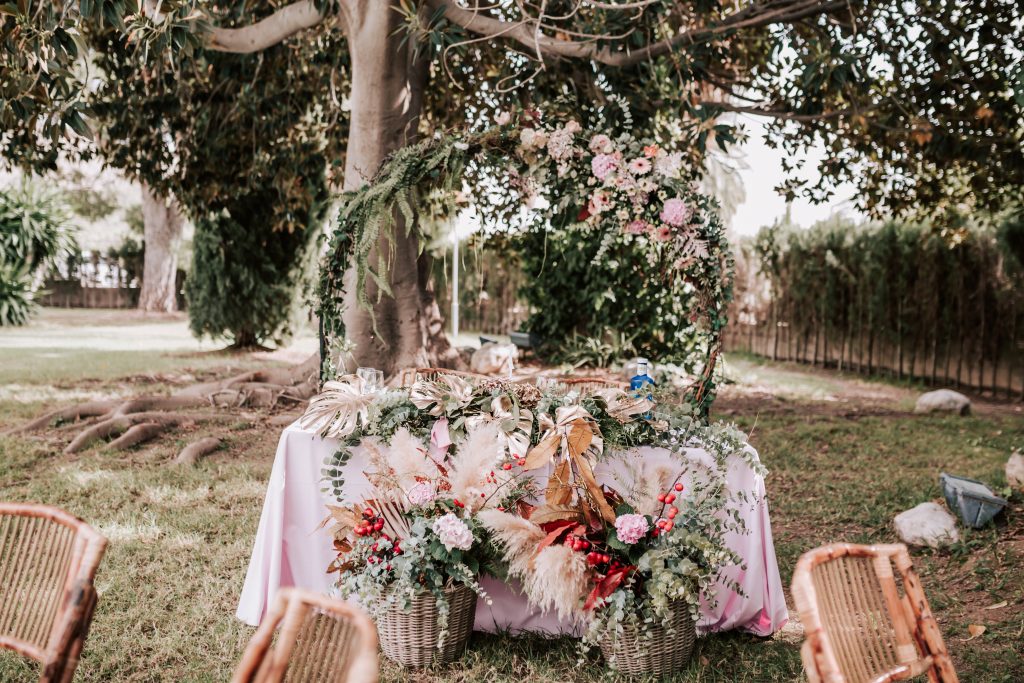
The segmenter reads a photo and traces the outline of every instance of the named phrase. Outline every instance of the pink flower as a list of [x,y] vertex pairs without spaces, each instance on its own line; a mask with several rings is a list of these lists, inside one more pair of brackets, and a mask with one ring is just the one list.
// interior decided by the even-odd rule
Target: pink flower
[[679,172],[682,165],[682,155],[679,151],[669,154],[659,151],[655,159],[655,168],[657,172],[666,177],[675,177]]
[[590,139],[589,146],[590,151],[596,154],[609,154],[612,150],[612,141],[607,135],[601,134],[596,134]]
[[646,233],[649,229],[649,224],[642,220],[636,219],[627,224],[626,229],[628,233],[637,235]]
[[636,158],[629,162],[628,169],[629,167],[630,172],[636,175],[643,175],[649,172],[652,167],[651,163],[648,159],[642,158]]
[[409,500],[412,505],[424,505],[433,501],[436,496],[436,492],[433,486],[427,482],[420,482],[414,486],[409,490],[407,495]]
[[667,226],[662,225],[657,228],[654,234],[655,239],[659,241],[664,242],[671,240],[672,236],[671,229]]
[[590,214],[595,216],[607,210],[612,207],[612,201],[603,191],[596,191],[591,197],[588,206],[588,210]]
[[626,514],[617,517],[614,524],[618,538],[621,542],[630,545],[634,544],[646,536],[650,528],[647,519],[643,515],[635,514]]
[[497,114],[495,118],[495,123],[500,126],[508,125],[511,121],[511,114],[506,111],[502,111]]
[[593,175],[600,180],[604,181],[608,175],[614,171],[618,165],[618,161],[614,155],[608,154],[598,154],[592,160],[591,164]]
[[666,201],[660,214],[660,218],[668,224],[676,227],[681,226],[689,220],[692,214],[691,210],[682,199],[673,198]]
[[467,550],[472,546],[474,540],[471,532],[465,523],[453,513],[449,513],[435,520],[432,526],[432,530],[449,551],[454,549]]

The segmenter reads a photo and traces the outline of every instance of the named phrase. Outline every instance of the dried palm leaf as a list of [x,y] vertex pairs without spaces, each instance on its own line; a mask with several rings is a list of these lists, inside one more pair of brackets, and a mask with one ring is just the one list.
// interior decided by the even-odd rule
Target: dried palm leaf
[[360,424],[366,425],[368,408],[376,397],[372,394],[361,394],[358,388],[350,383],[339,381],[327,381],[321,393],[311,399],[308,408],[298,422],[305,429],[312,429],[325,438],[343,438],[353,433]]

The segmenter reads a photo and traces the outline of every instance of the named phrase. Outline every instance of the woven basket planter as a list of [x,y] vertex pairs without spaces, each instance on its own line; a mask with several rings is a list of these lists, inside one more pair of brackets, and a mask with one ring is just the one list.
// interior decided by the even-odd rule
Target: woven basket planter
[[696,637],[695,624],[684,602],[677,602],[672,605],[671,630],[660,623],[651,624],[646,630],[630,624],[625,624],[621,635],[616,639],[613,634],[607,634],[602,638],[600,645],[603,656],[620,673],[628,675],[646,675],[663,676],[680,671],[687,665],[691,657]]
[[404,666],[416,668],[425,667],[435,662],[445,664],[455,661],[465,649],[474,624],[477,596],[471,589],[459,583],[443,590],[449,606],[448,634],[441,648],[436,647],[441,629],[438,623],[438,613],[435,595],[428,592],[420,594],[414,598],[408,610],[403,610],[394,604],[377,621],[377,625],[381,649],[389,659]]

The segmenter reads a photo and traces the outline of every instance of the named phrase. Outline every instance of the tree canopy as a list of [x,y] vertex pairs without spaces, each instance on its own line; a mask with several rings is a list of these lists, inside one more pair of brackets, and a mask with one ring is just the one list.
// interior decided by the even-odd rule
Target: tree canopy
[[[840,180],[858,184],[861,209],[895,212],[967,202],[985,210],[1003,205],[1022,181],[1022,94],[1019,49],[1024,9],[1014,0],[955,3],[933,0],[867,2],[784,0],[745,2],[639,0],[477,4],[452,0],[401,1],[393,4],[406,15],[407,39],[430,51],[432,86],[426,99],[425,126],[442,127],[475,119],[513,100],[540,100],[557,94],[578,101],[595,101],[619,92],[631,97],[638,117],[669,136],[686,136],[697,154],[711,141],[732,139],[721,113],[734,112],[768,117],[770,143],[786,147],[794,168],[810,144],[825,145],[821,182],[812,186],[793,178],[781,189],[789,195],[823,199]],[[316,69],[325,58],[335,66],[345,61],[345,25],[357,0],[304,0],[291,4],[170,0],[141,13],[124,0],[37,3],[23,0],[1,6],[3,83],[0,104],[6,162],[50,166],[75,134],[88,133],[82,30],[97,25],[131,36],[129,48],[174,64],[169,76],[186,81],[177,91],[183,109],[200,126],[211,119],[212,101],[194,88],[216,57],[196,46],[235,52],[256,52],[302,31],[285,49],[292,56],[283,74],[261,73],[259,80],[333,91],[323,104],[337,113],[345,93],[343,81]],[[118,62],[139,80],[149,71],[136,57]],[[132,102],[138,91],[107,87],[109,96]],[[280,130],[253,131],[253,138],[274,140]],[[217,123],[243,145],[246,132]],[[107,61],[101,68],[124,78],[126,72]],[[274,92],[256,93],[274,101]]]

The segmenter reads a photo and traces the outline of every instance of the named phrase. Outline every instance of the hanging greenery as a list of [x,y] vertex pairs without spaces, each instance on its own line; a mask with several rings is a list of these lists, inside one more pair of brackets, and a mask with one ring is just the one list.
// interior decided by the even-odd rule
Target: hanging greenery
[[[595,269],[605,268],[626,248],[639,257],[630,268],[636,278],[660,283],[661,291],[673,293],[669,305],[677,327],[664,330],[663,335],[678,335],[700,340],[690,346],[700,358],[687,363],[687,369],[697,376],[690,398],[704,412],[713,396],[715,364],[731,292],[731,258],[714,202],[694,189],[682,153],[633,137],[627,128],[602,127],[600,119],[586,130],[577,120],[552,121],[529,109],[516,116],[501,114],[496,126],[485,131],[457,133],[435,137],[395,152],[368,186],[346,195],[321,275],[320,312],[329,348],[335,349],[344,337],[342,318],[343,277],[347,269],[354,266],[357,304],[372,312],[374,300],[390,294],[387,276],[396,230],[419,231],[425,217],[451,216],[465,197],[464,188],[472,185],[476,208],[486,228],[557,234],[598,246],[592,258]],[[565,301],[548,304],[586,306],[590,302]],[[639,310],[638,315],[661,315],[660,310]],[[571,292],[551,292],[558,296],[572,296]],[[324,375],[333,376],[333,368],[327,366]]]

